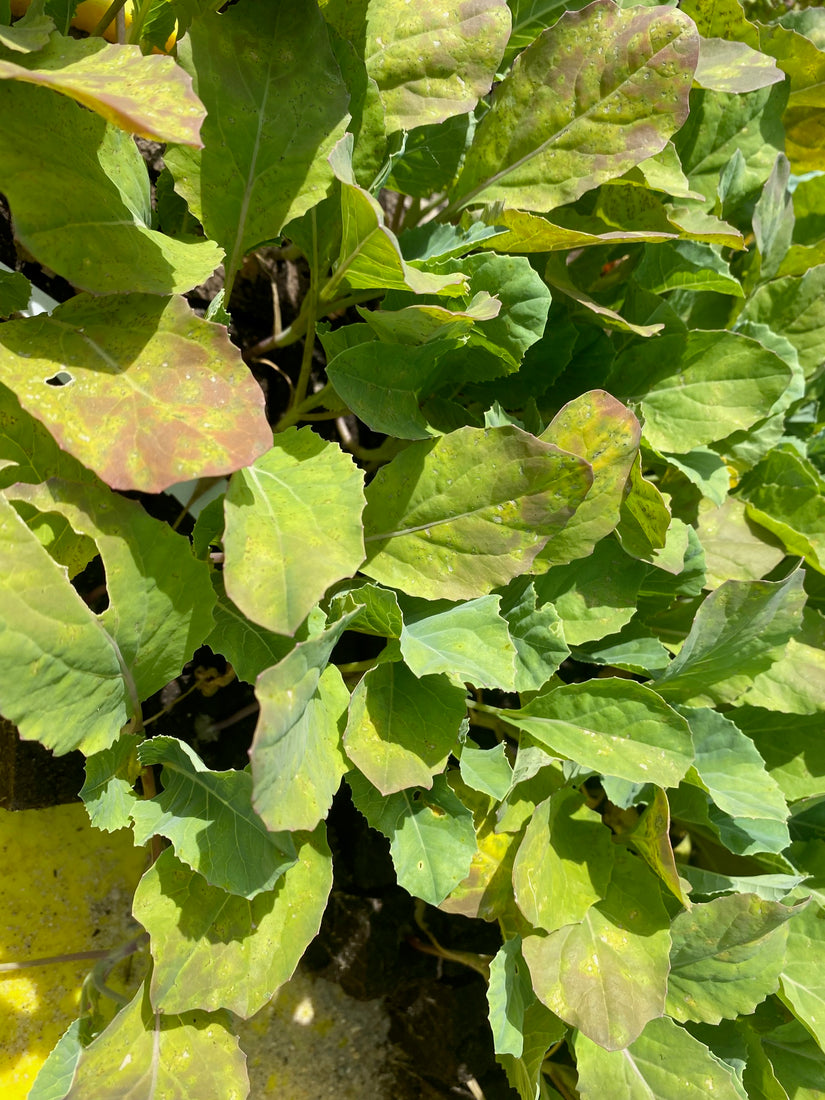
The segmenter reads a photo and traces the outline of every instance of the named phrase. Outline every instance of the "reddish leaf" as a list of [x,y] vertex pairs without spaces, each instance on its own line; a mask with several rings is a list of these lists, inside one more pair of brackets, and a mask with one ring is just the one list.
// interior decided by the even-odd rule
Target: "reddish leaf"
[[70,452],[114,488],[159,492],[178,481],[227,473],[251,463],[272,445],[272,434],[264,414],[264,397],[223,328],[192,315],[184,299],[137,294],[97,298],[82,294],[70,300],[51,314],[9,322],[0,329],[0,377],[17,395],[23,407],[46,425],[62,448]]

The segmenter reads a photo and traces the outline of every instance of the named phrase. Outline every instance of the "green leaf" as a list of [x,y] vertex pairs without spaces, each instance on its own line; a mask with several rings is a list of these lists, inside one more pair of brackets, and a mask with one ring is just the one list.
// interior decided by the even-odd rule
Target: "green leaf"
[[[221,251],[212,241],[200,239],[174,239],[152,229],[150,185],[146,168],[132,137],[63,96],[16,81],[0,81],[0,108],[6,121],[0,136],[0,185],[13,211],[16,237],[35,257],[77,287],[98,294],[134,293],[165,294],[185,292],[208,278],[221,261]],[[44,220],[43,211],[53,209],[54,216]],[[94,211],[94,224],[90,225],[90,211]]]
[[[720,810],[699,786],[693,786],[689,781],[668,795],[674,818],[684,825],[696,825],[698,834],[718,839],[725,848],[738,855],[751,855],[765,853],[781,853],[787,848],[789,841],[789,829],[786,823],[775,819],[744,817],[734,818]],[[778,862],[772,859],[768,865],[789,869],[789,865],[784,859]]]
[[142,766],[161,764],[163,790],[153,798],[136,801],[129,812],[134,824],[136,844],[144,843],[159,832],[172,842],[179,859],[203,876],[209,884],[249,899],[272,888],[276,882],[296,861],[294,844],[289,833],[271,833],[251,807],[252,777],[245,771],[210,771],[190,747],[176,738],[158,736],[141,744],[138,754]]
[[696,330],[685,334],[664,335],[654,341],[628,351],[617,360],[607,385],[633,403],[637,403],[644,418],[644,438],[658,451],[683,453],[723,438],[735,431],[749,428],[765,417],[791,380],[790,368],[778,356],[756,341],[739,333]]
[[295,644],[295,638],[278,635],[247,619],[227,596],[224,589],[222,573],[215,572],[211,575],[217,598],[213,613],[216,622],[214,629],[204,640],[204,644],[226,657],[233,667],[239,680],[254,684],[259,673],[281,661]]
[[[463,221],[458,225],[431,221],[405,230],[398,239],[405,259],[418,261],[422,263],[432,260],[440,260],[456,256],[463,256],[480,247],[484,241],[489,241],[502,235],[505,230],[476,221]],[[436,127],[440,134],[446,127]],[[424,197],[428,197],[432,192],[428,190]]]
[[491,320],[497,316],[501,309],[501,301],[485,291],[481,291],[473,295],[465,309],[451,310],[439,304],[413,304],[397,310],[389,309],[373,310],[357,307],[363,319],[383,342],[410,345],[423,344],[438,338],[455,338],[464,337],[471,333],[476,322]]
[[772,172],[755,207],[752,222],[760,259],[759,279],[765,280],[775,276],[791,245],[795,220],[792,198],[788,190],[790,166],[785,154],[779,154]]
[[218,1089],[223,1100],[245,1100],[249,1090],[245,1057],[230,1029],[229,1018],[226,1014],[187,1013],[177,1016],[163,1016],[152,1009],[147,984],[141,987],[126,1007],[121,1010],[109,1026],[81,1053],[70,1089],[64,1100],[81,1100],[92,1095],[98,1100],[122,1100],[127,1096],[151,1098],[155,1100],[176,1100],[183,1096],[206,1096]]
[[[47,12],[36,2],[29,6],[25,14],[12,25],[0,25],[0,42],[8,49],[22,54],[41,49],[48,41],[51,33],[55,28],[55,21],[51,9]],[[63,33],[68,33],[68,19],[63,29]],[[9,6],[4,9],[9,12]]]
[[497,1060],[504,1068],[511,1086],[516,1089],[521,1100],[536,1100],[537,1096],[544,1100],[561,1100],[560,1094],[548,1086],[542,1071],[547,1052],[564,1038],[567,1030],[563,1022],[536,1000],[525,1009],[523,1026],[524,1034],[523,1052],[518,1058],[508,1054],[497,1055]]
[[516,855],[513,871],[513,883],[516,901],[521,911],[533,927],[551,933],[566,925],[581,923],[591,906],[605,899],[613,867],[615,849],[610,834],[597,813],[587,807],[581,793],[566,788],[539,804],[530,820]]
[[623,332],[627,332],[644,337],[651,337],[660,332],[664,326],[661,322],[650,325],[638,325],[625,319],[621,314],[591,297],[575,284],[570,275],[567,264],[554,254],[550,254],[544,273],[545,279],[555,291],[559,291],[595,317],[594,322],[605,328]]
[[236,6],[219,15],[211,12],[194,21],[185,39],[178,46],[179,59],[194,78],[196,90],[208,113],[200,134],[205,148],[199,153],[179,147],[167,151],[164,158],[175,179],[175,187],[211,235],[227,252],[227,284],[230,288],[246,252],[275,237],[286,223],[299,217],[323,199],[334,179],[327,157],[347,126],[348,93],[330,45],[328,31],[314,0],[296,0],[288,5]]
[[617,539],[626,553],[635,558],[653,563],[657,560],[657,551],[664,549],[667,545],[668,532],[672,525],[671,513],[662,494],[653,482],[645,478],[642,472],[641,456],[637,454],[629,472],[620,506],[620,517],[616,529]]
[[720,507],[708,507],[704,501],[700,508],[698,530],[700,540],[705,552],[707,581],[708,588],[715,588],[728,580],[755,581],[770,573],[785,557],[784,551],[777,543],[776,539],[749,519],[745,502],[740,499],[728,497]]
[[801,179],[793,193],[793,208],[795,219],[793,241],[799,246],[813,245],[821,241],[825,235],[825,208],[823,208],[823,196],[825,196],[825,176],[813,173],[810,178]]
[[0,56],[0,79],[22,81],[51,88],[73,99],[122,129],[145,138],[163,142],[175,142],[200,147],[200,129],[205,116],[204,106],[193,92],[191,78],[172,58],[158,54],[145,56],[138,45],[109,44],[96,37],[78,40],[54,33],[46,46],[35,53]]
[[250,466],[234,474],[225,498],[226,527],[224,537],[225,562],[224,573],[227,594],[247,617],[276,633],[293,634],[314,605],[334,582],[353,575],[364,559],[361,516],[364,505],[363,474],[336,444],[325,441],[309,427],[279,432],[274,447]]
[[802,715],[821,713],[825,705],[825,619],[818,612],[805,607],[801,630],[787,642],[785,649],[773,664],[755,677],[752,685],[742,698],[742,702],[770,710]]
[[710,795],[719,809],[735,818],[747,818],[787,822],[788,809],[776,780],[766,771],[765,762],[753,742],[738,727],[730,717],[708,708],[681,708],[681,712],[689,723],[696,752],[694,766],[703,787]]
[[529,46],[543,30],[553,25],[566,10],[578,10],[586,5],[587,0],[508,0],[512,13],[512,29],[505,58],[508,63],[512,61],[513,56]]
[[641,261],[634,271],[634,277],[641,287],[660,295],[676,289],[706,291],[743,297],[744,293],[740,283],[730,272],[729,264],[724,260],[715,246],[694,241],[686,240],[645,246]]
[[674,137],[674,144],[692,187],[704,194],[711,208],[717,199],[717,187],[721,174],[737,152],[742,156],[740,177],[737,182],[737,190],[742,197],[752,194],[762,186],[772,170],[777,154],[784,151],[784,130],[780,119],[789,93],[783,83],[744,94],[696,90],[690,96],[690,113],[685,124]]
[[[101,298],[79,295],[57,308],[52,314],[6,322],[0,332],[0,367],[6,384],[13,389],[24,408],[47,426],[59,444],[115,488],[159,492],[176,482],[225,473],[253,461],[271,445],[271,430],[264,415],[264,397],[223,327],[196,318],[183,298],[136,294]],[[48,384],[59,375],[62,384]]]
[[747,500],[746,513],[748,517],[774,534],[784,544],[787,554],[802,556],[815,569],[825,573],[825,500],[823,496],[823,483],[814,467],[791,449],[775,449],[750,474],[743,488],[743,494]]
[[819,1100],[825,1064],[825,1054],[802,1025],[793,1020],[783,1026],[777,1028],[763,1038],[763,1048],[780,1085],[787,1090],[786,1095],[796,1100]]
[[449,0],[437,6],[412,7],[399,0],[385,0],[367,5],[353,5],[334,0],[324,3],[324,15],[363,54],[369,76],[376,82],[384,108],[386,131],[411,130],[419,125],[441,123],[452,116],[472,111],[480,97],[488,93],[507,40],[511,21],[505,0],[484,0],[468,8],[458,0]]
[[575,1037],[574,1044],[579,1078],[578,1087],[582,1100],[600,1100],[619,1089],[624,1100],[702,1100],[710,1094],[717,1100],[742,1100],[742,1093],[731,1068],[709,1051],[707,1047],[667,1017],[649,1021],[641,1035],[625,1050],[605,1050],[581,1033]]
[[487,794],[497,800],[503,799],[512,786],[513,770],[507,757],[504,744],[500,743],[488,749],[480,749],[468,740],[462,745],[460,760],[460,772],[463,782],[474,790]]
[[80,747],[88,756],[109,747],[133,712],[138,700],[131,698],[110,636],[67,581],[65,570],[56,564],[4,497],[0,494],[0,573],[3,595],[3,617],[0,626],[0,711],[19,728],[22,738],[40,741],[59,755]]
[[345,615],[351,615],[348,629],[384,638],[399,638],[403,628],[403,620],[396,593],[365,580],[357,579],[337,587],[328,602],[330,620],[333,621]]
[[435,775],[443,771],[450,753],[457,744],[459,731],[466,714],[466,689],[453,683],[445,675],[418,675],[401,662],[385,662],[367,671],[353,692],[344,740],[346,754],[373,786],[386,796],[416,786],[430,788]]
[[[676,11],[662,8],[620,10],[606,0],[598,0],[579,13],[567,13],[523,52],[495,94],[492,107],[479,126],[456,186],[454,209],[479,199],[545,212],[570,201],[661,150],[687,116],[687,98],[698,55],[698,38],[693,23]],[[581,62],[587,54],[586,78]]]
[[256,696],[260,705],[260,712],[250,752],[254,809],[271,830],[311,829],[326,815],[346,767],[341,744],[343,716],[348,703],[348,695],[337,670],[325,670],[330,654],[355,614],[350,612],[325,631],[295,646],[278,664],[260,674],[256,683]]
[[800,278],[788,276],[774,280],[760,287],[747,303],[739,319],[768,325],[774,333],[786,337],[796,350],[806,378],[812,378],[820,369],[822,357],[821,351],[825,332],[825,263],[810,269]]
[[[457,174],[465,149],[470,142],[475,128],[475,116],[455,115],[441,123],[414,126],[406,135],[403,151],[393,162],[386,186],[403,194],[425,199],[447,189]],[[446,241],[451,230],[457,233],[456,244],[461,240],[462,232],[457,226],[430,223],[405,231],[400,242],[406,259],[427,257],[416,251],[409,251],[413,241],[424,241],[434,233],[433,255],[438,255],[439,242]],[[484,227],[479,227],[471,231],[478,234]],[[483,233],[479,240],[488,235]]]
[[500,616],[500,596],[488,595],[456,605],[440,602],[435,605],[410,599],[404,600],[404,624],[400,637],[401,652],[407,665],[417,677],[444,673],[455,676],[478,687],[495,687],[511,690],[515,689],[515,670],[516,648],[511,640],[507,621]]
[[647,674],[664,670],[670,662],[671,656],[669,652],[657,638],[653,636],[650,630],[636,620],[633,620],[617,634],[607,636],[595,642],[588,643],[576,649],[576,658],[583,662],[619,668],[639,674]]
[[657,690],[670,700],[700,706],[733,700],[747,688],[755,675],[769,667],[777,655],[776,649],[785,643],[798,627],[805,599],[801,570],[795,570],[783,581],[771,582],[763,581],[749,582],[727,581],[708,597],[699,609],[689,633],[677,656],[657,682]]
[[[95,477],[73,457],[59,447],[54,438],[40,422],[23,410],[14,394],[4,386],[0,386],[0,487],[12,485],[16,482],[37,483],[56,477],[78,482],[97,481]],[[30,529],[58,563],[67,567],[69,579],[81,572],[96,555],[96,547],[91,539],[74,531],[66,520],[54,513],[43,514],[24,504],[18,504],[18,510]]]
[[110,832],[127,827],[131,824],[130,811],[136,797],[133,788],[140,772],[140,766],[137,759],[137,747],[142,739],[137,735],[123,734],[112,746],[87,757],[85,781],[79,795],[85,805],[91,823],[94,827]]
[[821,146],[821,138],[825,116],[825,53],[805,36],[784,26],[759,26],[759,49],[775,58],[780,69],[789,77],[790,93],[783,117],[783,122],[786,134],[786,153],[796,174],[825,168],[825,159]]
[[547,936],[530,935],[524,938],[522,948],[537,996],[550,1010],[607,1050],[620,1050],[636,1040],[648,1021],[662,1015],[664,1008],[670,944],[669,919],[659,895],[656,877],[638,860],[626,853],[618,852],[605,899],[589,909],[581,923],[567,925]]
[[685,774],[693,759],[693,748],[688,723],[649,688],[630,680],[607,677],[563,686],[535,698],[520,710],[502,710],[502,716],[552,751],[599,773],[642,783],[651,782],[663,787],[675,786]]
[[727,40],[744,42],[754,48],[758,47],[758,31],[755,24],[747,20],[740,0],[716,0],[712,5],[703,0],[683,0],[683,9],[695,22],[699,31],[703,38],[721,37]]
[[554,224],[547,218],[531,214],[525,211],[499,208],[498,204],[494,204],[484,210],[482,216],[502,229],[501,235],[490,241],[489,248],[512,253],[540,253],[590,247],[622,242],[637,243],[648,241],[665,241],[676,235],[672,228],[644,230],[612,230],[600,233],[595,233]]
[[593,483],[585,499],[565,527],[539,555],[539,560],[553,565],[588,556],[599,541],[611,532],[618,522],[626,483],[638,451],[640,428],[636,416],[603,390],[594,390],[566,404],[554,418],[539,438],[587,460],[593,471]]
[[823,911],[812,903],[789,924],[787,945],[781,977],[780,998],[815,1038],[820,1048],[825,1047],[825,942],[822,935]]
[[671,968],[668,983],[667,1013],[681,1023],[690,1020],[714,1024],[748,1014],[769,995],[776,992],[784,960],[789,921],[799,910],[778,903],[764,900],[753,894],[744,893],[716,898],[677,915],[672,924]]
[[825,794],[825,743],[821,735],[822,718],[820,713],[803,716],[778,712],[748,705],[736,708],[735,719],[740,729],[753,741],[764,760],[768,771],[789,801]]
[[235,896],[213,886],[178,860],[168,848],[141,878],[133,904],[134,916],[150,934],[153,962],[150,990],[152,1003],[157,1012],[169,1013],[226,1008],[246,1019],[265,1005],[293,973],[306,948],[317,933],[332,883],[332,864],[322,825],[313,834],[296,836],[298,861],[279,879],[273,889],[258,894],[251,900]]
[[431,905],[439,905],[455,887],[467,876],[476,847],[471,811],[462,804],[449,787],[443,774],[435,776],[431,790],[406,790],[384,797],[358,772],[349,772],[347,777],[356,807],[363,813],[370,825],[388,837],[399,886]]
[[598,542],[590,556],[568,565],[554,566],[544,575],[535,579],[534,584],[540,606],[550,604],[562,621],[565,640],[569,645],[577,645],[602,638],[618,631],[631,619],[636,610],[638,593],[647,570],[644,564],[635,560],[623,551],[613,539],[608,538]]
[[33,1085],[27,1095],[27,1100],[63,1100],[70,1089],[76,1065],[84,1048],[80,1036],[82,1021],[76,1018],[62,1035],[41,1066]]
[[752,894],[769,901],[782,901],[798,886],[804,881],[804,876],[774,874],[746,876],[740,875],[724,875],[688,865],[682,865],[681,870],[693,888],[693,894],[708,898],[721,894]]
[[547,540],[565,524],[588,490],[591,478],[589,464],[511,426],[488,429],[463,428],[432,442],[414,443],[380,470],[368,488],[364,524],[368,558],[361,571],[380,582],[429,599],[472,599],[526,571]]
[[337,669],[331,666],[324,670],[302,713],[283,735],[278,738],[280,723],[268,720],[267,707],[273,703],[263,686],[270,678],[265,678],[255,688],[262,708],[250,754],[254,777],[253,797],[255,808],[271,830],[311,828],[327,814],[347,766],[341,743],[350,696]]
[[0,267],[0,317],[7,318],[13,313],[25,310],[29,303],[32,289],[29,281],[22,273],[4,270]]
[[631,845],[683,906],[689,909],[690,903],[684,892],[684,884],[679,875],[670,841],[670,811],[666,792],[655,786],[647,805],[632,828],[620,834],[619,841]]
[[497,1054],[509,1054],[516,1058],[522,1057],[524,1047],[524,1019],[526,1010],[535,1000],[528,970],[521,953],[521,938],[517,936],[505,941],[490,964],[490,978],[487,993],[490,1024],[493,1035],[494,1047]]
[[345,349],[328,364],[328,376],[340,400],[373,431],[404,439],[427,439],[435,434],[421,408],[424,398],[430,394],[437,380],[440,358],[458,345],[455,339],[440,339],[419,346],[391,345],[375,341],[362,343]]
[[537,594],[532,578],[519,578],[502,591],[501,612],[507,622],[511,640],[515,649],[515,690],[521,692],[540,689],[546,684],[570,653],[564,640],[563,623],[551,604],[539,607]]
[[728,40],[724,38],[704,38],[700,40],[699,60],[694,77],[695,82],[699,87],[720,92],[747,93],[784,81],[784,75],[772,58],[751,48],[743,42]]
[[[551,301],[550,291],[525,257],[499,255],[486,251],[465,257],[442,260],[432,266],[439,273],[461,273],[467,278],[468,288],[463,297],[468,310],[481,293],[493,295],[501,302],[500,311],[492,318],[480,318],[468,334],[468,345],[487,349],[500,360],[502,372],[517,369],[527,350],[539,340],[544,333]],[[478,373],[475,367],[467,380],[478,380]]]
[[140,699],[147,698],[179,674],[180,669],[212,627],[211,610],[214,600],[207,564],[193,557],[187,540],[146,513],[140,505],[106,489],[98,483],[78,483],[52,479],[42,486],[19,485],[7,491],[7,496],[23,500],[43,512],[56,512],[66,517],[72,528],[96,541],[105,569],[109,606],[98,616],[101,627],[106,631],[133,693]]
[[337,146],[329,160],[340,183],[341,203],[341,245],[331,280],[324,287],[324,300],[332,301],[342,281],[351,289],[382,289],[409,290],[421,294],[460,293],[466,285],[460,273],[443,276],[424,271],[407,263],[402,256],[396,235],[386,228],[383,210],[377,200],[367,191],[356,185],[352,172],[351,157],[351,139],[348,134]]

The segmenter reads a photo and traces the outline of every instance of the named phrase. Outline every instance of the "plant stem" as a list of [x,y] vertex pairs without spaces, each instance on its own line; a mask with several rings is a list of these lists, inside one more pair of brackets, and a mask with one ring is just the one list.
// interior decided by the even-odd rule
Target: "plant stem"
[[[300,403],[288,408],[276,425],[275,432],[279,432],[305,418],[305,414],[324,404],[324,396],[333,391],[332,384],[328,383],[315,393],[307,397]],[[340,408],[334,415],[341,416]]]
[[[259,359],[272,350],[289,346],[299,341],[308,329],[308,316],[305,306],[309,298],[305,298],[300,313],[293,323],[279,333],[275,334],[260,341],[247,351],[245,356],[249,361]],[[317,311],[313,323],[325,317],[353,306],[375,300],[380,296],[379,292],[371,290],[358,293],[348,294],[328,302],[324,302],[323,295],[319,295],[318,302],[320,307]]]
[[102,36],[108,27],[125,8],[126,0],[112,0],[112,2],[106,10],[98,23],[91,32],[92,36]]

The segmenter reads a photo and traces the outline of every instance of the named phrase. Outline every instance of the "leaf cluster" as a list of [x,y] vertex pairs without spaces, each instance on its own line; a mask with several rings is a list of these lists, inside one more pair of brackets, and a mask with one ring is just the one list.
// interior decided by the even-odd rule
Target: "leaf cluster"
[[[222,10],[198,0],[156,0],[131,15],[127,42],[69,35],[74,4],[38,0],[0,28],[0,188],[8,201],[19,254],[61,277],[72,293],[48,313],[27,309],[32,290],[19,270],[0,273],[0,708],[25,738],[88,757],[83,799],[98,829],[128,828],[154,855],[134,897],[133,914],[149,935],[150,977],[106,1027],[91,1008],[60,1040],[30,1097],[246,1097],[249,1082],[230,1016],[251,1017],[288,979],[319,927],[333,878],[325,821],[342,779],[368,823],[387,837],[399,884],[424,903],[500,926],[501,949],[486,967],[495,1054],[521,1100],[713,1096],[773,1100],[821,1096],[825,1070],[825,767],[825,523],[822,401],[825,325],[825,12],[727,0],[683,0],[681,7],[609,0],[445,0],[437,6],[398,0],[243,0]],[[211,771],[168,716],[144,728],[143,705],[206,643],[255,689],[259,713],[246,769]],[[245,345],[235,318],[245,261],[271,245],[303,264],[305,292],[289,324]],[[178,493],[197,520],[191,538],[151,515],[136,494]],[[269,411],[251,368],[267,360],[288,377],[289,398]],[[108,607],[95,611],[72,583],[95,558],[105,571]],[[185,296],[219,269],[223,286],[202,317]],[[345,634],[378,655],[342,665],[335,650]],[[134,137],[162,144],[151,176]]]

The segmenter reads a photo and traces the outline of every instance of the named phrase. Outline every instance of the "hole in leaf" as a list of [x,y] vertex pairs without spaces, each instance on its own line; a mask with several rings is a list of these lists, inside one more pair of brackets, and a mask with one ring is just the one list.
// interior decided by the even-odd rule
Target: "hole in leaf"
[[66,371],[59,371],[56,374],[49,378],[45,379],[45,384],[56,387],[61,387],[69,384],[74,381],[74,377]]

